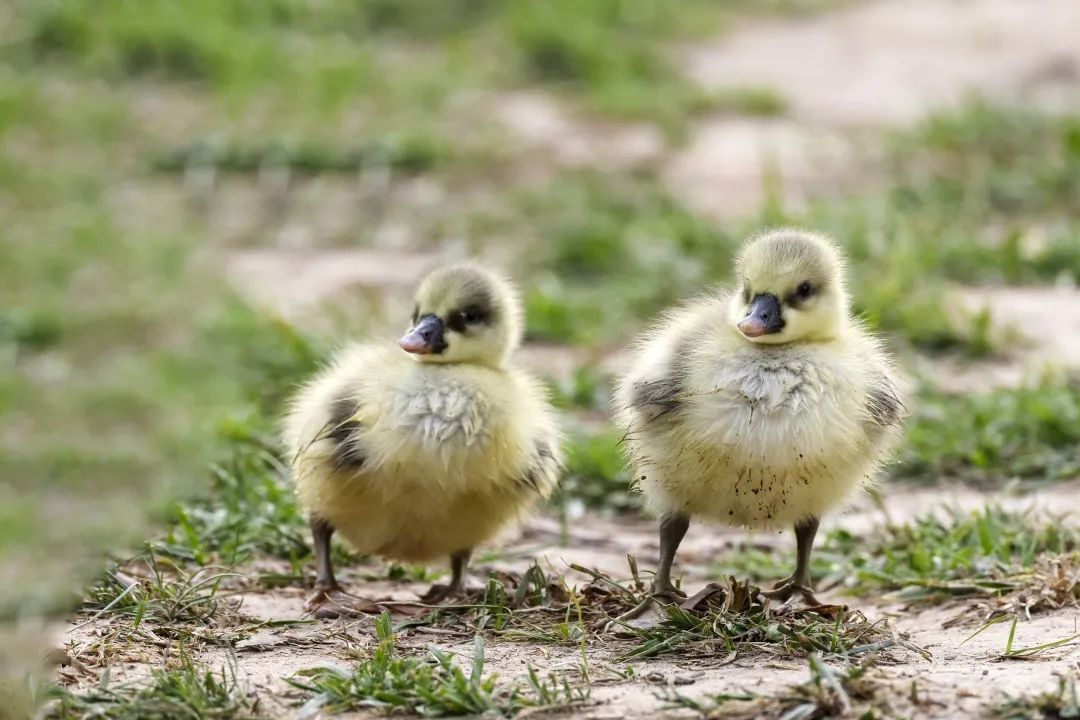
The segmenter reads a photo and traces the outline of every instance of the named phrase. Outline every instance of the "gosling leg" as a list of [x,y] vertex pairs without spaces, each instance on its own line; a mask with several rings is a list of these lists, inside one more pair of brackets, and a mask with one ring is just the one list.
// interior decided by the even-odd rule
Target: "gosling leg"
[[306,600],[305,609],[310,612],[314,610],[327,601],[330,592],[340,590],[334,575],[332,563],[330,543],[335,529],[328,521],[313,516],[310,521],[312,534],[316,568],[315,592]]
[[452,554],[450,558],[452,575],[450,584],[447,589],[448,594],[455,595],[464,590],[465,586],[467,569],[471,555],[471,549],[466,549]]
[[688,516],[681,514],[674,514],[663,517],[659,528],[660,548],[658,568],[649,595],[639,604],[616,618],[617,621],[624,622],[638,618],[650,609],[658,598],[669,600],[685,597],[685,593],[677,589],[671,581],[671,571],[675,555],[688,529],[690,521]]
[[813,544],[819,525],[819,518],[811,517],[801,521],[795,525],[795,532],[797,544],[797,560],[794,574],[788,578],[777,583],[773,590],[760,592],[765,597],[785,602],[791,598],[795,593],[799,593],[808,605],[817,605],[821,604],[813,593],[810,569],[810,563]]
[[659,564],[652,588],[652,596],[670,599],[677,597],[686,597],[684,593],[675,588],[671,580],[671,570],[676,553],[689,527],[690,520],[688,516],[680,514],[665,516],[661,522],[659,531],[660,545]]
[[450,557],[451,573],[451,579],[449,585],[445,586],[435,585],[423,596],[422,601],[428,604],[435,604],[448,598],[460,595],[465,589],[467,567],[471,556],[471,548],[452,553]]

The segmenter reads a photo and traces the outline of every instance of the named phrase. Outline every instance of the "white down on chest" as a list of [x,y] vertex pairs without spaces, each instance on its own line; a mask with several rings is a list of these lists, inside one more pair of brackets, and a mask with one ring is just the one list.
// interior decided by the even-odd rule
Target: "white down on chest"
[[655,460],[639,480],[655,506],[664,511],[688,511],[733,524],[760,527],[789,525],[808,516],[818,516],[841,502],[863,481],[873,462],[867,462],[865,425],[865,383],[856,368],[833,358],[794,353],[782,348],[750,353],[705,365],[685,379],[684,403],[662,438],[645,443],[645,454]]
[[439,374],[429,377],[418,377],[391,394],[388,416],[395,431],[404,435],[417,450],[431,452],[458,452],[483,446],[490,440],[492,428],[486,419],[490,413],[489,402],[483,393],[472,383]]

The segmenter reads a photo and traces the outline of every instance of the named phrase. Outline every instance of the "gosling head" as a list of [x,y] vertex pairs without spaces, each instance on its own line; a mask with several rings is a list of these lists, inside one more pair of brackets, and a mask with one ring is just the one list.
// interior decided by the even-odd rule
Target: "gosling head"
[[736,261],[736,277],[740,285],[730,301],[728,319],[746,340],[760,344],[782,344],[800,341],[822,341],[836,338],[847,321],[849,301],[844,279],[844,259],[832,242],[822,236],[796,229],[781,229],[755,237],[744,246]]
[[521,308],[516,293],[508,282],[475,265],[463,263],[434,271],[423,280],[416,294],[410,330],[399,340],[400,346],[423,362],[452,363],[475,363],[499,367],[521,342]]

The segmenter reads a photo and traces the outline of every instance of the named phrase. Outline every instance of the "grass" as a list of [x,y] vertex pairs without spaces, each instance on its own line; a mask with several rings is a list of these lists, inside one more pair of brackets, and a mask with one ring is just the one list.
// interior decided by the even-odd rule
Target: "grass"
[[238,424],[230,428],[231,446],[228,459],[212,466],[213,483],[210,498],[177,504],[174,511],[174,521],[163,540],[157,544],[159,551],[203,564],[224,561],[232,564],[258,553],[298,561],[310,556],[308,524],[295,503],[288,468],[282,460],[272,439],[251,433],[249,426]]
[[566,577],[546,572],[536,564],[521,575],[503,573],[492,575],[483,593],[409,621],[407,625],[431,625],[445,629],[473,628],[510,640],[581,648],[584,667],[588,665],[588,650],[595,641],[612,641],[611,628],[620,639],[619,662],[636,662],[663,655],[726,657],[728,663],[740,655],[760,653],[801,656],[813,651],[839,657],[899,647],[922,652],[895,634],[885,621],[871,623],[861,614],[836,605],[812,610],[794,610],[761,604],[756,586],[730,578],[724,586],[711,585],[696,596],[693,604],[665,606],[657,624],[642,629],[614,619],[635,607],[647,596],[646,584],[638,575],[636,563],[631,557],[630,580],[620,580],[582,566],[570,565],[571,569],[589,578],[583,585],[571,584]]
[[[994,351],[987,318],[975,314],[954,319],[941,310],[946,304],[945,286],[937,271],[928,272],[932,258],[924,258],[929,244],[909,217],[899,215],[880,200],[853,202],[844,209],[825,208],[798,217],[781,211],[733,226],[722,226],[689,212],[649,174],[616,177],[585,171],[565,172],[545,189],[523,196],[517,219],[509,221],[514,232],[541,239],[527,263],[532,280],[526,290],[526,308],[530,338],[567,341],[594,346],[626,338],[666,307],[729,279],[734,253],[747,236],[765,227],[789,224],[804,225],[828,231],[847,247],[853,263],[855,310],[874,326],[914,345],[930,351],[954,350],[976,357]],[[889,267],[885,280],[871,268]],[[878,222],[878,213],[888,214],[884,227]]]
[[659,624],[648,628],[625,628],[639,643],[620,657],[624,660],[633,661],[667,654],[715,656],[721,653],[728,655],[728,662],[742,653],[771,649],[780,654],[804,655],[814,652],[837,656],[860,653],[892,646],[896,643],[883,620],[871,624],[861,613],[836,606],[827,611],[803,610],[779,614],[757,600],[758,589],[747,581],[740,583],[731,578],[725,587],[715,586],[713,594],[697,607],[689,609],[676,605],[666,607]]
[[581,657],[579,670],[584,679],[590,676],[589,644],[604,638],[604,630],[611,620],[639,604],[646,596],[646,586],[638,576],[636,562],[630,557],[630,581],[616,579],[596,570],[573,564],[570,569],[590,579],[583,584],[572,583],[565,575],[546,571],[536,561],[523,573],[496,572],[491,575],[484,590],[462,600],[459,604],[446,606],[410,621],[406,625],[433,626],[441,629],[479,631],[510,641],[577,648]]
[[909,426],[901,465],[895,470],[899,476],[924,478],[934,481],[947,477],[983,483],[1019,478],[1027,480],[1044,481],[1073,478],[1080,474],[1080,383],[1069,381],[1064,383],[1048,382],[1033,386],[958,396],[948,396],[932,392],[923,393],[916,404],[917,414]]
[[415,136],[389,135],[373,139],[362,145],[351,147],[339,147],[292,141],[287,139],[254,144],[235,142],[226,143],[210,141],[199,142],[161,153],[152,160],[153,169],[168,173],[184,172],[194,168],[215,170],[222,173],[251,174],[269,170],[286,171],[298,175],[311,175],[331,173],[353,173],[371,167],[386,168],[407,173],[417,173],[431,170],[450,156],[451,151],[429,136],[420,134]]
[[[1015,582],[1010,576],[1033,567],[1038,557],[1044,554],[1060,555],[1080,549],[1080,537],[1060,518],[1037,519],[1029,513],[1015,513],[990,506],[972,513],[952,511],[943,518],[937,514],[922,516],[909,523],[885,526],[880,533],[871,536],[851,549],[853,575],[849,589],[858,592],[877,590],[906,590],[900,596],[909,601],[977,593],[995,593],[1012,587]],[[827,545],[835,543],[833,535]]]
[[957,113],[934,116],[916,131],[898,140],[893,163],[896,185],[892,191],[895,203],[912,214],[938,222],[940,231],[932,248],[927,248],[945,275],[966,282],[1032,283],[1068,277],[1080,281],[1080,229],[1070,211],[1080,199],[1080,120],[1073,116],[1052,116],[1026,110],[1007,110],[976,102]]
[[587,364],[576,368],[572,376],[568,378],[550,382],[552,403],[557,407],[566,410],[607,411],[610,402],[612,378],[594,365]]
[[483,714],[510,717],[527,708],[554,707],[569,708],[587,703],[589,696],[588,690],[575,688],[565,680],[558,680],[553,674],[543,679],[531,665],[528,669],[528,688],[500,683],[497,675],[484,676],[485,661],[483,640],[479,635],[475,638],[471,667],[468,673],[453,661],[453,656],[429,645],[427,658],[402,657],[397,651],[390,616],[384,612],[375,622],[378,645],[371,658],[360,662],[351,673],[331,668],[319,668],[302,673],[303,679],[295,678],[290,682],[313,696],[301,710],[302,714],[324,710],[331,713],[352,710],[377,709],[388,713],[404,711],[426,717],[477,715]]
[[594,509],[606,509],[622,512],[639,509],[641,505],[641,495],[631,492],[631,481],[625,458],[619,446],[620,436],[609,431],[596,434],[575,434],[566,443],[566,468],[562,478],[556,502],[574,500]]
[[[1005,659],[1029,659],[1047,650],[1073,644],[1080,639],[1080,634],[1075,634],[1071,636],[1067,636],[1035,646],[1017,647],[1016,642],[1016,633],[1020,618],[1013,615],[1004,651],[1001,657]],[[999,622],[1004,618],[993,620],[987,623],[971,637],[979,634],[983,629]]]
[[684,209],[653,180],[645,178],[605,176],[594,172],[573,172],[560,177],[544,189],[524,195],[520,201],[522,231],[546,241],[537,244],[528,262],[538,276],[529,286],[525,303],[530,337],[584,343],[594,346],[625,335],[629,326],[682,296],[688,287],[702,286],[711,280],[710,270],[727,266],[739,240]]
[[144,623],[154,626],[165,626],[181,624],[220,625],[226,615],[236,616],[221,593],[221,584],[240,575],[224,569],[214,568],[200,568],[191,572],[157,557],[153,550],[148,550],[141,555],[106,573],[104,578],[90,589],[84,604],[84,611],[93,613],[94,618],[105,616],[121,617],[129,621],[134,628]]
[[713,98],[717,108],[744,115],[763,117],[781,116],[788,112],[788,100],[773,89],[762,87],[743,87],[725,90],[720,92]]
[[864,718],[893,717],[910,717],[908,704],[917,704],[914,687],[910,698],[904,698],[895,693],[888,692],[888,686],[873,672],[874,662],[870,659],[835,667],[826,663],[816,651],[808,656],[810,679],[806,682],[771,695],[748,694],[722,694],[706,700],[696,700],[678,692],[669,692],[666,699],[672,707],[689,709],[704,718],[722,717],[739,720],[761,717],[778,717],[793,720],[801,718],[859,717]]
[[[719,5],[700,0],[684,3],[674,12],[660,0],[605,0],[589,3],[533,0],[511,3],[454,1],[446,3],[332,0],[314,5],[297,0],[274,0],[255,8],[241,1],[197,2],[185,7],[182,19],[168,0],[114,3],[103,9],[86,0],[66,0],[45,4],[24,0],[17,5],[16,57],[26,63],[63,62],[74,64],[83,72],[114,80],[135,78],[194,83],[236,104],[253,104],[259,97],[295,116],[314,111],[336,116],[362,96],[371,102],[378,122],[393,116],[418,126],[407,111],[422,108],[437,116],[463,88],[508,88],[538,83],[584,100],[593,110],[618,116],[649,119],[677,134],[690,116],[713,106],[717,101],[682,76],[671,53],[673,43],[718,30],[735,15],[775,10],[784,4],[733,2]],[[777,100],[765,92],[748,90],[727,101],[729,107],[754,113],[774,112]],[[403,49],[415,51],[412,63],[391,82],[380,69],[397,63]]]
[[1074,119],[1050,117],[975,103],[955,113],[935,116],[923,126],[894,138],[885,187],[841,202],[818,203],[803,213],[789,213],[774,199],[755,219],[721,226],[687,211],[649,174],[569,172],[523,199],[515,231],[545,240],[530,262],[535,279],[526,295],[531,336],[595,344],[627,336],[646,319],[681,298],[729,278],[732,253],[747,235],[764,227],[788,224],[809,226],[833,235],[849,252],[855,309],[874,327],[922,350],[981,357],[1001,351],[992,316],[982,311],[961,312],[947,292],[950,283],[1055,282],[1080,280],[1080,228],[1070,216],[1080,188],[1080,131]]
[[[971,513],[952,509],[926,514],[904,523],[887,523],[865,535],[854,535],[840,528],[832,531],[816,546],[812,560],[812,574],[818,586],[839,587],[845,592],[862,596],[880,596],[884,591],[890,598],[913,604],[946,602],[956,598],[995,599],[980,610],[992,615],[1040,612],[1068,605],[1078,589],[1072,574],[1075,554],[1080,548],[1080,538],[1065,518],[1041,517],[1031,512],[1013,512],[991,505]],[[711,568],[714,575],[738,574],[761,580],[777,579],[789,574],[795,559],[787,553],[752,547],[736,549]],[[1034,590],[1042,600],[1023,605],[1019,597]]]
[[148,684],[127,683],[111,686],[108,673],[104,674],[100,683],[92,689],[78,693],[62,688],[54,690],[55,699],[43,715],[50,720],[83,720],[105,717],[115,720],[173,720],[177,718],[198,718],[202,720],[253,720],[259,717],[254,699],[238,680],[233,667],[222,667],[218,673],[196,665],[189,656],[181,654],[177,667],[153,670]]
[[[111,212],[110,188],[117,177],[116,167],[94,171],[83,166],[81,153],[97,141],[103,153],[114,146],[112,116],[99,120],[108,126],[90,141],[83,138],[95,125],[96,100],[86,100],[76,91],[70,101],[82,109],[75,120],[31,79],[6,72],[0,78],[0,97],[18,97],[5,119],[10,139],[0,151],[0,195],[20,220],[0,230],[8,259],[0,268],[0,304],[5,308],[0,326],[0,420],[6,429],[0,451],[13,496],[4,510],[21,519],[0,530],[0,554],[24,565],[24,587],[0,589],[0,616],[9,617],[30,608],[51,608],[66,600],[66,584],[92,571],[96,548],[126,544],[146,535],[149,516],[159,518],[167,512],[168,499],[187,487],[218,448],[211,434],[215,420],[243,403],[236,379],[220,373],[215,348],[209,347],[195,324],[219,317],[224,290],[200,266],[186,238],[163,227],[140,234]],[[36,156],[34,164],[21,161],[14,147]],[[116,506],[143,508],[141,512],[116,514]],[[30,599],[18,597],[28,587]],[[47,525],[49,534],[34,531]]]

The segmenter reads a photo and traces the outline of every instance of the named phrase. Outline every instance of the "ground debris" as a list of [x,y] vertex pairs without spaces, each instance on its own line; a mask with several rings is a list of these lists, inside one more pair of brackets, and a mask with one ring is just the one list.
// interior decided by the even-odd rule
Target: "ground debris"
[[670,706],[695,710],[702,718],[723,718],[727,720],[748,720],[766,717],[784,720],[807,720],[832,717],[897,718],[911,717],[914,710],[941,705],[932,701],[913,684],[904,683],[879,670],[871,658],[856,664],[829,665],[816,651],[808,656],[810,677],[808,681],[774,694],[762,695],[751,693],[726,693],[707,699],[694,700],[676,691],[669,691],[665,697]]
[[989,623],[999,621],[1009,616],[1018,616],[1030,620],[1033,615],[1069,607],[1080,607],[1080,551],[1060,556],[1046,555],[1038,557],[1033,568],[1009,575],[1007,580],[1011,588],[1000,595],[966,602],[958,613],[945,622],[945,627],[949,627],[977,622]]
[[1080,717],[1080,673],[1075,673],[1071,676],[1058,674],[1058,684],[1055,690],[1030,695],[1014,696],[1005,696],[1003,700],[990,708],[989,717],[995,720],[1047,720]]

